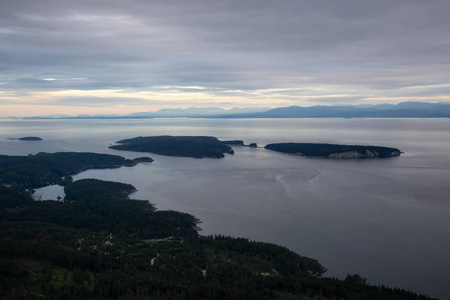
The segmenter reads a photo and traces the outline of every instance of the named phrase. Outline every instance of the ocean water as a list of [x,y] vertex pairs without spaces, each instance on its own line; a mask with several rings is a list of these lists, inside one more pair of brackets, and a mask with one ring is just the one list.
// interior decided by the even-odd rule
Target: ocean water
[[[368,278],[369,284],[394,286],[444,299],[450,299],[448,273],[450,258],[450,119],[183,119],[110,120],[0,120],[0,154],[23,155],[41,152],[78,151],[115,154],[131,158],[150,155],[155,162],[111,170],[90,170],[74,176],[75,179],[94,178],[131,183],[139,190],[131,198],[150,200],[159,209],[170,209],[191,213],[203,221],[201,234],[224,234],[280,244],[302,255],[316,258],[329,270],[325,275],[344,278],[347,273],[357,273]],[[134,136],[167,135],[211,135],[223,140],[240,139],[247,143],[255,142],[262,148],[234,147],[235,153],[222,159],[202,159],[167,157],[151,154],[111,150],[107,147],[120,139]],[[400,157],[369,160],[335,160],[302,158],[262,149],[264,145],[276,142],[318,142],[385,146],[398,148],[404,152]],[[58,187],[48,187],[37,191],[46,198],[54,198],[64,192]],[[23,136],[39,136],[45,140],[38,142],[11,140]]]

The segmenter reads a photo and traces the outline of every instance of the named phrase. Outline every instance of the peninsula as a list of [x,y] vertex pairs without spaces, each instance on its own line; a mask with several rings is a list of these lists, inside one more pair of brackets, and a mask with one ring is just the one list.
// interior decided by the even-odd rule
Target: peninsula
[[345,145],[318,143],[275,143],[266,145],[265,148],[271,150],[279,152],[291,154],[308,157],[314,157],[336,159],[341,159],[358,158],[362,159],[369,158],[383,158],[399,156],[401,153],[400,149],[387,147],[373,146]]
[[124,166],[133,166],[142,162],[149,162],[154,161],[148,157],[137,158],[132,160],[119,156],[114,155],[91,153],[68,152],[50,153],[41,152],[35,155],[21,156],[16,156],[0,155],[0,183],[14,185],[22,186],[26,188],[37,188],[53,184],[57,184],[64,185],[67,181],[62,177],[76,174],[89,169],[97,169],[118,168]]
[[139,152],[147,152],[161,155],[183,157],[202,158],[206,157],[215,158],[223,158],[225,153],[230,154],[234,154],[233,149],[225,143],[218,140],[217,138],[208,136],[151,136],[147,137],[137,137],[118,141],[118,145],[109,146],[109,148],[117,150],[123,150]]
[[400,289],[367,285],[366,279],[357,274],[349,275],[343,280],[322,277],[326,269],[317,260],[299,255],[283,247],[268,243],[254,242],[247,239],[221,236],[199,236],[196,226],[199,220],[189,214],[173,211],[158,211],[147,201],[129,199],[127,195],[135,189],[133,185],[92,179],[82,179],[65,185],[66,198],[64,202],[46,201],[33,201],[30,195],[21,186],[9,187],[0,185],[0,293],[3,299],[172,299],[300,299],[308,300],[332,299],[431,300],[431,298]]

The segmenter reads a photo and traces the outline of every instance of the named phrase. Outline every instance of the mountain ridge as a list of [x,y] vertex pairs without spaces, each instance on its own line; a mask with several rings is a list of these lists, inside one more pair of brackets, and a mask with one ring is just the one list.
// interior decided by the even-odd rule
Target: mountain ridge
[[179,117],[196,118],[359,118],[363,117],[368,118],[450,118],[450,102],[444,102],[433,103],[427,102],[417,102],[409,101],[396,104],[356,105],[341,105],[329,106],[319,105],[306,107],[293,105],[294,106],[271,108],[240,108],[236,107],[227,110],[222,108],[214,107],[208,107],[200,108],[196,107],[169,109],[162,109],[155,112],[138,112],[126,115],[114,115],[106,114],[69,116],[67,115],[55,115],[24,117],[21,119],[128,119],[151,118],[175,118]]

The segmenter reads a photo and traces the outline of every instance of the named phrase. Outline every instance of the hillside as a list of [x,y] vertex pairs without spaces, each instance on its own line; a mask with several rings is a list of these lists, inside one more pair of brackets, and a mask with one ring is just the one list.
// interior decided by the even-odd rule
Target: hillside
[[[133,187],[125,184],[87,179],[69,184],[66,188],[71,201],[59,202],[49,201],[33,202],[27,192],[19,188],[0,187],[0,296],[4,299],[297,299],[301,300],[310,299],[430,299],[407,291],[366,285],[365,279],[356,274],[347,276],[344,281],[322,277],[325,268],[315,260],[301,256],[283,247],[265,243],[252,242],[246,239],[218,236],[200,237],[196,231],[197,219],[187,214],[169,211],[156,211],[147,201],[131,200],[125,196]],[[92,193],[96,186],[98,192]]]

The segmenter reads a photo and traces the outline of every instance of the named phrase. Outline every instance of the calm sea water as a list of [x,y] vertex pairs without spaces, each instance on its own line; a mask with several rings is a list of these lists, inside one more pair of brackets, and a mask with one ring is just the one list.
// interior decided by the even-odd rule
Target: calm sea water
[[[161,209],[170,209],[191,213],[202,220],[202,234],[224,234],[280,244],[300,254],[318,259],[329,270],[327,275],[342,278],[348,273],[358,273],[367,278],[370,284],[394,286],[450,300],[450,282],[448,272],[450,263],[450,119],[240,119],[232,120],[210,119],[149,119],[143,120],[0,120],[0,154],[23,155],[40,152],[81,151],[116,154],[131,158],[147,154],[111,150],[106,147],[118,140],[137,136],[158,135],[211,135],[223,140],[242,139],[247,143],[256,142],[260,146],[275,142],[321,142],[386,146],[400,148],[404,153],[400,157],[376,160],[335,160],[302,158],[269,151],[261,148],[233,147],[236,153],[221,159],[199,159],[167,157],[149,154],[155,161],[130,168],[125,167],[113,170],[91,170],[77,175],[74,179],[93,178],[131,183],[139,190],[131,198],[147,199]],[[54,198],[63,191],[58,186],[38,190],[46,198]],[[29,142],[6,139],[37,135],[45,140],[38,142]]]

